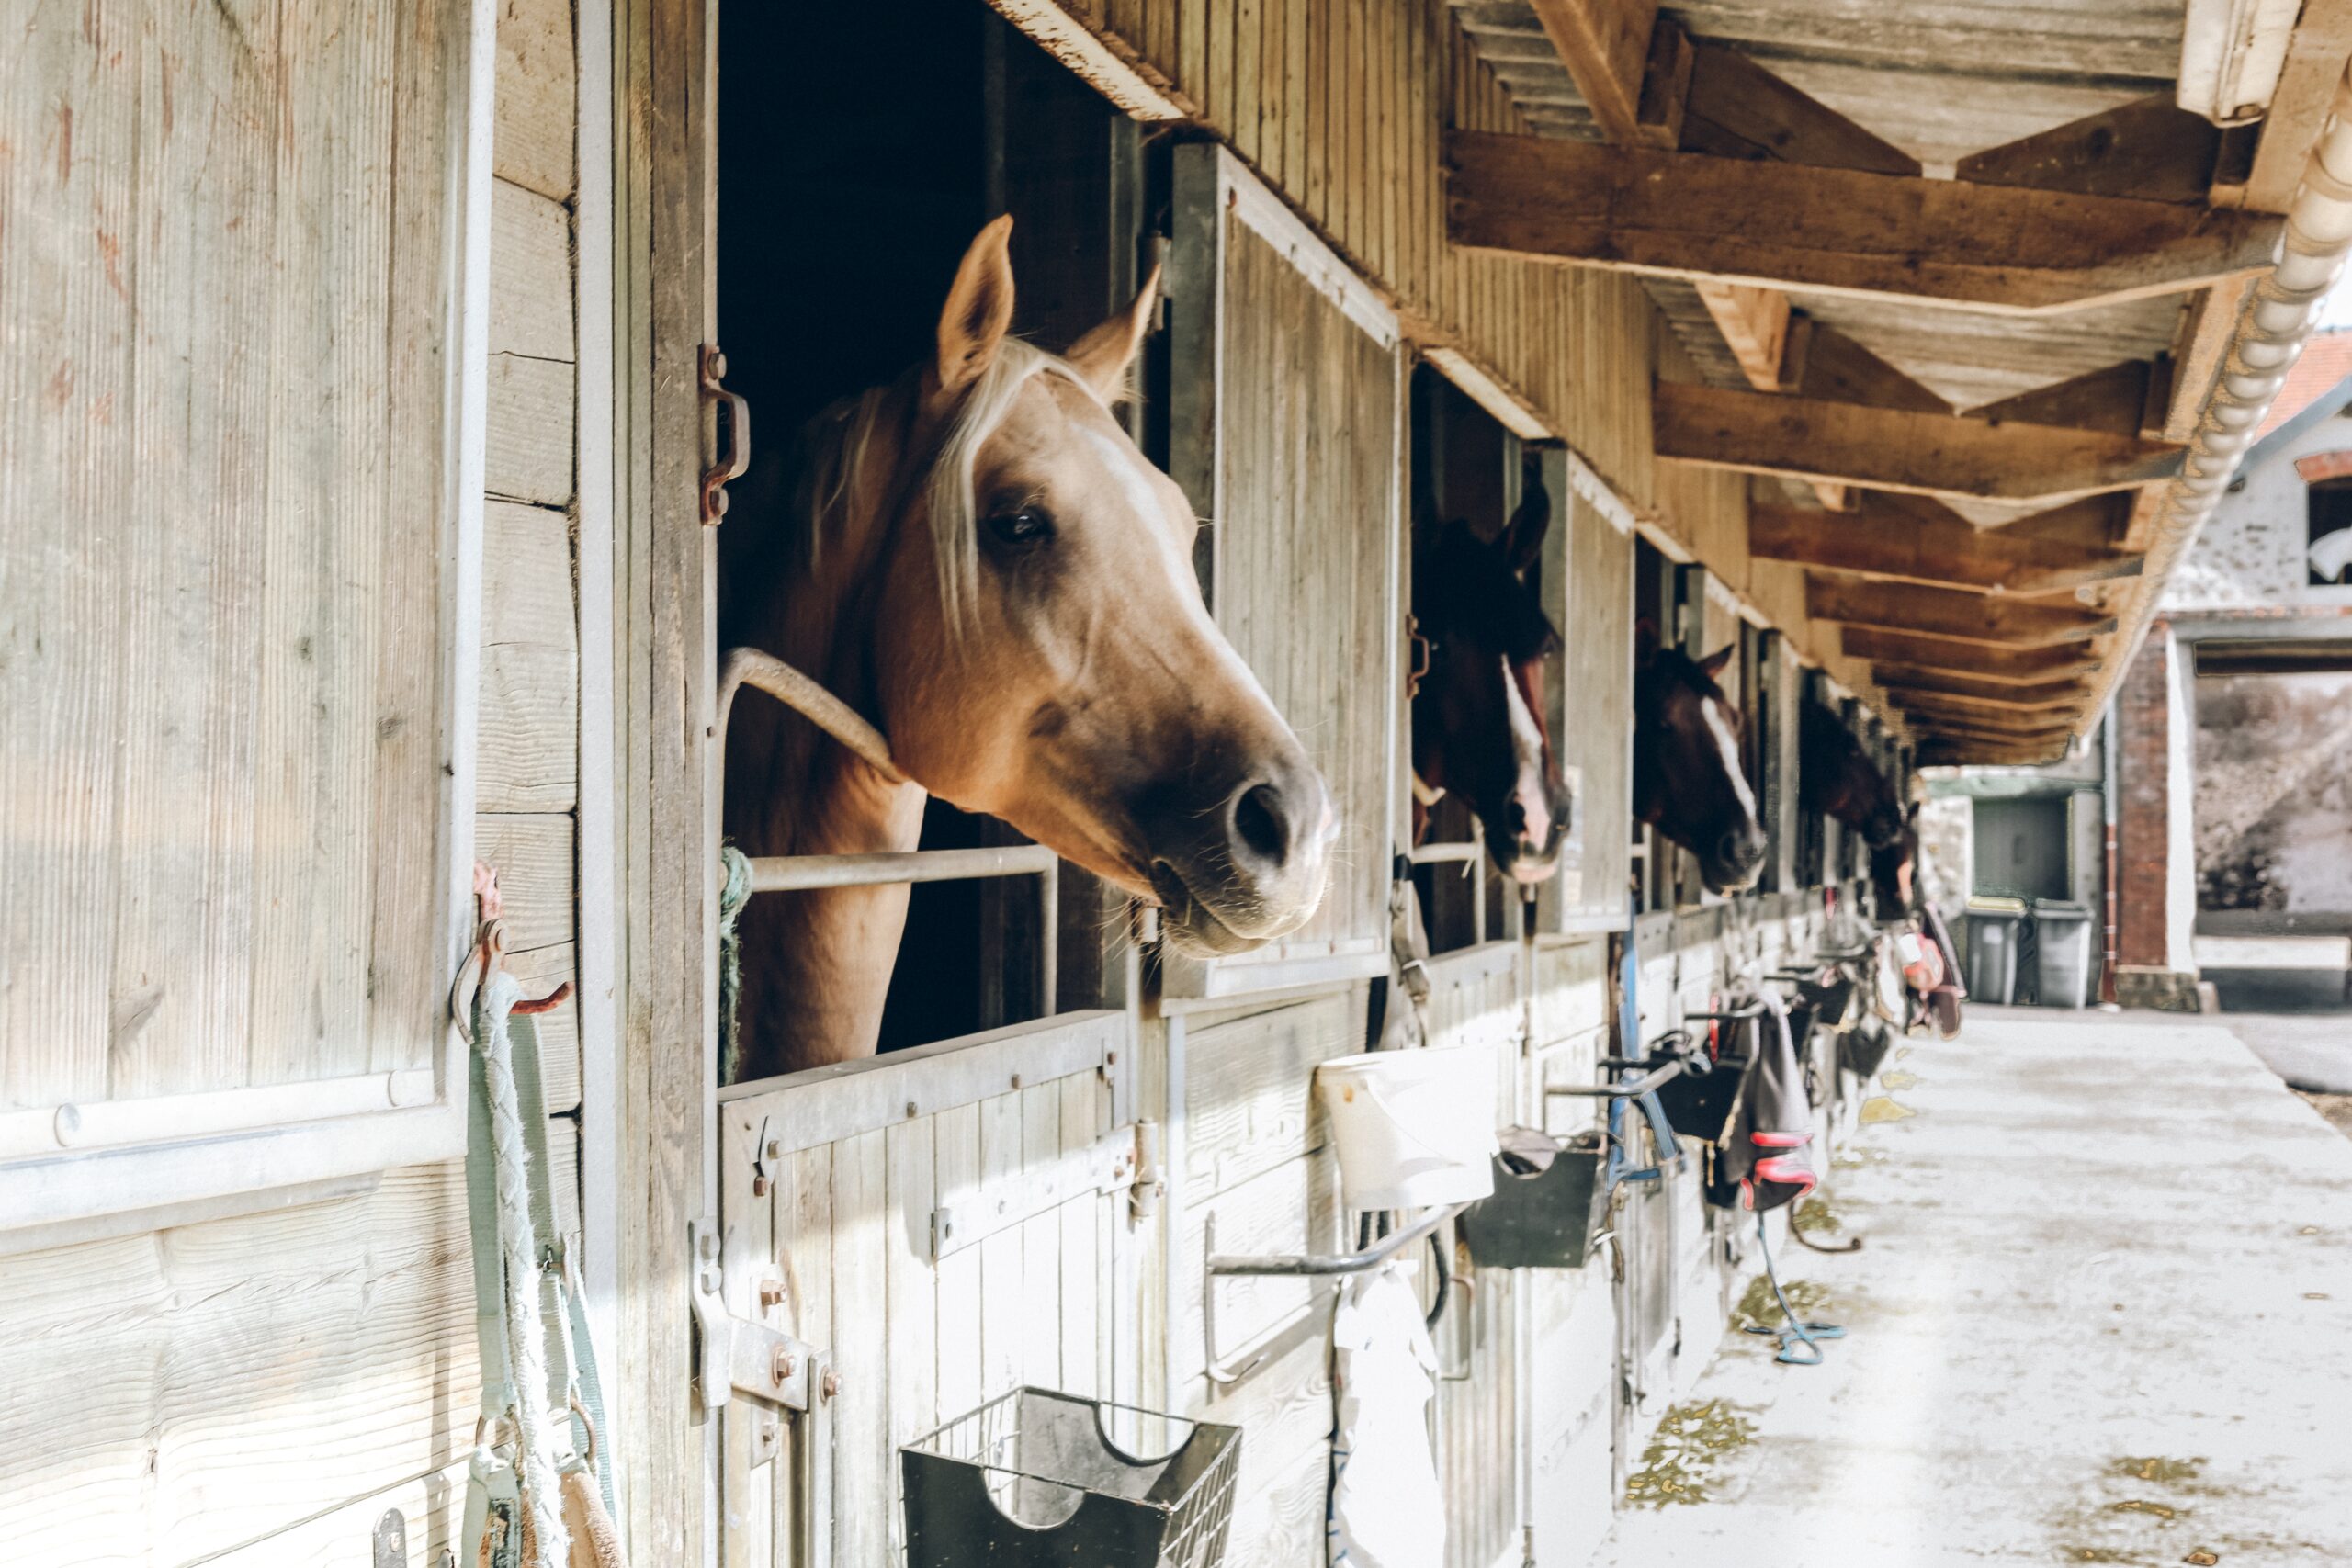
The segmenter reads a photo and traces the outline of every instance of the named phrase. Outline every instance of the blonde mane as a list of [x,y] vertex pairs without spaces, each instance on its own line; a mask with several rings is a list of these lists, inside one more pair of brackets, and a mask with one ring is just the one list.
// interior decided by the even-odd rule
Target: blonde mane
[[[1061,377],[1100,401],[1084,378],[1063,357],[1010,336],[1001,342],[988,368],[967,392],[915,483],[920,484],[933,543],[942,604],[951,628],[963,626],[977,592],[978,548],[975,468],[980,448],[1004,420],[1027,381],[1041,373]],[[815,565],[825,532],[869,516],[900,489],[899,476],[869,474],[871,444],[892,394],[909,384],[905,378],[896,387],[875,388],[820,412],[803,434],[808,446],[797,512],[810,565]]]

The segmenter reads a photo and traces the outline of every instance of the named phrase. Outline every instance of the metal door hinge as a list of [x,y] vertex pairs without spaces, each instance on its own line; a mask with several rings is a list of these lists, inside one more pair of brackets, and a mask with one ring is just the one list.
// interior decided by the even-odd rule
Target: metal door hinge
[[371,1536],[371,1553],[372,1568],[407,1568],[408,1555],[404,1515],[397,1508],[387,1511],[377,1522]]
[[1119,1127],[1086,1149],[1069,1152],[1046,1164],[989,1181],[934,1210],[932,1227],[933,1258],[941,1259],[1052,1211],[1081,1195],[1127,1190],[1135,1213],[1152,1213],[1166,1187],[1159,1163],[1159,1124],[1139,1122]]

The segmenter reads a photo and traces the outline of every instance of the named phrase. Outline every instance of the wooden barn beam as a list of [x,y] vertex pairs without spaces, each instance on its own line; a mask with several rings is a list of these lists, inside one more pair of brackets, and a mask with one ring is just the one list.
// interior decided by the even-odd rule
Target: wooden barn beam
[[1718,156],[1906,175],[1919,175],[1922,164],[1911,155],[1807,94],[1736,49],[1697,39],[1679,150]]
[[1711,277],[1834,293],[1938,300],[2029,313],[2164,294],[2267,267],[2282,224],[2268,215],[2207,211],[2163,203],[1555,140],[1457,130],[1447,136],[1449,232],[1458,245],[1686,278]]
[[1748,554],[1757,558],[1792,562],[1844,575],[1953,587],[1986,592],[2042,593],[2141,573],[2143,558],[2107,549],[2090,549],[1977,527],[1930,501],[1941,519],[1900,510],[1874,492],[1851,513],[1835,513],[1775,503],[1750,504]]
[[1605,138],[1621,146],[1676,147],[1681,137],[1681,106],[1694,63],[1690,40],[1677,24],[1659,24],[1657,0],[1531,0],[1531,6],[1560,61],[1574,81]]
[[1807,613],[1813,619],[2012,648],[2033,648],[2078,643],[2115,629],[2114,618],[2070,603],[2055,604],[1982,595],[1944,589],[1855,581],[1809,573],[1807,580]]
[[2028,743],[2067,737],[2076,726],[2072,718],[2041,717],[2009,724],[1989,716],[1983,717],[1959,714],[1913,713],[1907,716],[1915,728],[1948,737],[1963,737],[2003,743]]
[[1824,324],[1815,324],[1797,390],[1802,397],[1821,400],[1947,415],[1956,412],[1944,398],[1840,331]]
[[1919,412],[1661,381],[1654,389],[1654,442],[1657,457],[1705,466],[1936,495],[2030,501],[2125,489],[2169,478],[2180,470],[2184,447],[2097,432]]
[[1989,705],[2030,709],[2076,703],[2088,696],[2093,689],[2077,679],[2058,679],[2009,683],[1942,670],[1878,661],[1871,666],[1872,680],[1885,690],[1934,694]]
[[1962,158],[1955,167],[1958,179],[1975,183],[2204,206],[2208,201],[2225,133],[2200,115],[2180,109],[2170,91],[2132,101]]
[[2016,396],[1966,410],[1968,417],[1989,420],[2009,420],[2160,439],[2165,412],[2157,410],[2153,429],[2150,423],[2149,398],[2157,372],[2150,360],[2127,361]]
[[1799,389],[1812,334],[1809,320],[1792,312],[1788,296],[1778,289],[1703,279],[1693,286],[1746,378],[1760,392],[1791,392]]
[[2172,352],[2174,368],[2163,434],[2167,440],[2187,441],[2194,434],[2205,403],[2229,352],[2241,310],[2256,279],[2249,276],[2222,280],[2195,292],[2184,301]]
[[1901,686],[1884,688],[1887,699],[1909,712],[1925,716],[1980,716],[1995,723],[2034,721],[2053,713],[2070,713],[2081,706],[2088,691],[2066,686],[2059,696],[2024,700],[2004,697],[1985,698]]
[[1849,625],[1841,628],[1839,648],[1846,657],[1861,660],[1880,660],[1916,668],[1962,672],[1980,681],[2023,684],[2098,672],[2103,663],[2077,646],[2000,647],[1919,633]]
[[[2118,545],[2125,538],[2138,492],[2121,491],[2091,496],[1984,525],[2008,536],[2074,545],[2084,548],[2103,548]],[[1921,497],[1924,504],[1938,504]]]

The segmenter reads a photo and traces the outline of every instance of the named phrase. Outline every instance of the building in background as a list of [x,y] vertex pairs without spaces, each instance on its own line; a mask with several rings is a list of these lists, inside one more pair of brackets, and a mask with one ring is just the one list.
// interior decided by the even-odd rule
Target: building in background
[[2352,961],[2352,329],[2320,333],[2301,355],[2225,496],[2166,586],[2157,619],[2116,694],[2105,728],[2062,762],[2048,767],[1940,769],[1930,775],[1921,820],[1927,888],[1949,910],[1988,899],[2068,900],[2103,910],[2110,995],[2125,1005],[2196,1010],[2202,979],[2228,1008],[2344,1005]]

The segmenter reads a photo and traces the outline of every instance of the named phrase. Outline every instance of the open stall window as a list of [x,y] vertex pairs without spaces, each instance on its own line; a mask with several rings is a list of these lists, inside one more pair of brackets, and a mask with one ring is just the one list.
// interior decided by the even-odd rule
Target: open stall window
[[[166,1203],[184,1214],[463,1152],[467,1066],[447,998],[471,935],[475,736],[480,695],[494,6],[478,0],[442,28],[399,17],[326,34],[284,61],[266,121],[213,117],[215,140],[170,193],[173,211],[111,292],[68,288],[67,275],[116,276],[110,237],[85,227],[10,225],[0,255],[24,298],[89,300],[90,318],[47,321],[10,352],[34,357],[49,335],[76,360],[77,395],[147,434],[137,443],[58,446],[56,422],[26,400],[0,411],[16,517],[54,516],[58,528],[24,530],[0,572],[27,637],[0,745],[12,835],[0,892],[0,1227],[57,1242]],[[2,135],[32,146],[75,89],[29,79]],[[117,477],[137,504],[96,503]],[[133,458],[169,482],[133,484]]]
[[[1427,362],[1416,365],[1410,378],[1410,484],[1415,570],[1443,573],[1452,564],[1445,535],[1459,528],[1484,547],[1496,547],[1521,502],[1525,456],[1521,441]],[[1442,953],[1521,935],[1526,913],[1516,887],[1494,871],[1468,790],[1453,786],[1426,807],[1426,823],[1409,855],[1432,953]],[[1449,672],[1437,660],[1462,658],[1462,649],[1442,647],[1449,627],[1417,626],[1416,667],[1428,649],[1432,681]],[[1413,592],[1445,591],[1447,584],[1416,582],[1408,589],[1408,603],[1425,604]],[[1507,615],[1508,605],[1491,606],[1498,623]],[[1443,693],[1430,691],[1428,698],[1442,702]]]
[[[762,434],[719,531],[718,648],[755,644],[763,590],[779,574],[803,570],[778,519],[795,504],[805,455],[793,435],[836,400],[889,381],[932,354],[941,302],[965,248],[989,218],[1011,212],[1016,335],[1058,349],[1125,305],[1138,286],[1144,260],[1140,128],[984,6],[957,0],[925,0],[919,16],[729,6],[721,62],[717,298],[730,388],[750,399]],[[1083,870],[1056,861],[1007,824],[932,797],[924,806],[919,852],[960,852],[963,859],[926,862],[913,885],[877,1039],[880,1053],[969,1037],[1099,1003],[1120,983],[1103,971],[1119,946],[1104,935],[1125,901]],[[756,727],[777,722],[767,697],[747,692],[733,709],[742,752]],[[738,768],[729,785],[729,819],[763,785]],[[890,57],[892,91],[839,62]],[[947,875],[959,867],[994,864],[1011,874]],[[931,42],[908,49],[908,28]],[[1136,403],[1119,411],[1136,429]]]

